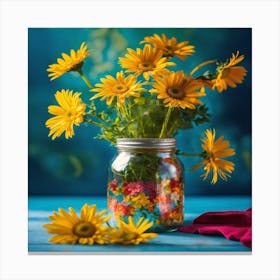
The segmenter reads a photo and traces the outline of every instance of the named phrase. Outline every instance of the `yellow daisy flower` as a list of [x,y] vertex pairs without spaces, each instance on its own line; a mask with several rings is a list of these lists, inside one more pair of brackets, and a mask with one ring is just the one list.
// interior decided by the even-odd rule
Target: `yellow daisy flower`
[[239,51],[237,51],[236,55],[233,54],[228,63],[220,64],[217,69],[218,73],[217,77],[213,80],[212,81],[212,88],[215,89],[216,87],[219,93],[227,89],[228,86],[232,88],[236,88],[237,84],[241,84],[243,80],[246,75],[247,71],[244,67],[240,66],[233,66],[240,62],[244,59],[244,55],[239,56]]
[[157,50],[158,49],[153,48],[149,45],[145,45],[143,49],[137,48],[136,51],[132,49],[128,48],[128,54],[125,55],[125,58],[119,58],[120,63],[123,68],[127,69],[126,72],[132,72],[138,75],[143,74],[144,78],[148,80],[150,76],[163,73],[166,71],[166,66],[173,66],[177,64],[167,61],[168,58],[162,57],[162,52]]
[[96,243],[103,244],[108,241],[107,239],[108,227],[102,225],[106,222],[111,218],[109,216],[101,217],[105,214],[106,210],[103,210],[96,214],[96,205],[90,206],[88,204],[84,204],[80,212],[80,217],[78,217],[76,213],[72,207],[69,207],[69,213],[59,207],[58,212],[53,211],[53,215],[48,218],[54,223],[50,224],[44,224],[43,227],[47,229],[48,233],[56,235],[49,239],[50,242],[61,244],[87,244],[92,245]]
[[195,52],[194,50],[194,46],[190,45],[188,45],[189,43],[188,41],[184,41],[179,43],[175,37],[173,37],[170,39],[167,38],[165,34],[162,34],[161,38],[158,34],[157,34],[154,34],[154,36],[146,37],[144,39],[141,43],[151,43],[154,47],[162,52],[164,57],[171,57],[176,56],[183,60],[184,59],[188,56],[193,54]]
[[209,129],[208,128],[205,132],[205,138],[202,139],[202,147],[204,151],[203,154],[204,160],[198,164],[194,166],[191,170],[193,170],[205,165],[204,169],[206,172],[202,176],[204,180],[207,178],[211,170],[213,170],[213,177],[211,183],[214,184],[218,181],[218,175],[222,180],[227,180],[227,177],[230,177],[229,173],[232,173],[234,170],[234,163],[227,160],[221,159],[223,158],[235,155],[235,150],[230,148],[230,141],[225,141],[223,136],[219,137],[215,142],[216,133],[214,128],[213,130]]
[[106,103],[109,105],[112,103],[115,97],[117,98],[117,107],[121,107],[125,99],[131,96],[138,97],[140,96],[140,92],[146,90],[142,87],[143,83],[137,83],[137,79],[134,75],[130,75],[126,77],[123,71],[121,71],[116,74],[116,78],[109,75],[106,76],[106,79],[101,77],[101,83],[95,85],[96,88],[89,90],[93,92],[99,92],[90,99],[95,99],[101,97],[101,101],[102,100],[106,99]]
[[191,77],[187,77],[183,71],[179,71],[175,72],[170,72],[159,77],[158,77],[154,83],[154,89],[149,90],[152,93],[158,94],[157,99],[163,99],[163,101],[167,107],[179,107],[184,109],[187,108],[191,109],[195,109],[197,104],[204,104],[198,98],[202,96],[205,96],[205,92],[201,90],[204,85],[202,81],[194,79]]
[[82,121],[83,123],[83,115],[85,114],[86,104],[83,104],[81,99],[78,97],[82,94],[77,92],[76,91],[73,95],[73,91],[66,90],[62,89],[61,91],[56,91],[55,97],[59,105],[59,106],[52,105],[48,107],[48,112],[56,116],[47,120],[45,124],[50,130],[48,137],[52,135],[52,141],[57,137],[61,136],[64,131],[66,139],[73,137],[74,133],[73,125],[79,126]]
[[71,71],[80,71],[83,64],[84,59],[90,55],[90,54],[87,50],[87,45],[83,42],[80,47],[79,50],[76,51],[72,49],[69,55],[62,53],[62,58],[58,58],[57,60],[57,64],[51,64],[46,71],[51,73],[47,75],[50,77],[50,80],[53,80],[59,77],[65,73]]
[[112,229],[111,233],[110,234],[110,242],[113,243],[118,243],[126,245],[137,245],[141,243],[146,242],[150,239],[155,237],[158,235],[155,233],[145,233],[145,230],[146,231],[153,226],[153,222],[149,222],[148,218],[144,220],[144,218],[143,217],[139,219],[136,225],[135,224],[133,219],[132,216],[128,216],[128,221],[127,225],[124,221],[119,220],[118,223],[118,229]]

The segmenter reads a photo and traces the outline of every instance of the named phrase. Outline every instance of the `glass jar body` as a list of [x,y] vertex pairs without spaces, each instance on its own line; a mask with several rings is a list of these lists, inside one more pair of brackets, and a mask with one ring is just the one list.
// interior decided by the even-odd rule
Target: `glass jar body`
[[127,222],[130,215],[134,218],[135,224],[142,217],[154,223],[150,231],[159,232],[176,230],[183,222],[184,212],[184,178],[183,165],[180,160],[176,157],[175,148],[168,148],[157,146],[149,147],[146,143],[144,147],[128,147],[120,149],[113,160],[109,170],[109,178],[107,194],[108,202],[108,208],[111,215],[110,225],[115,227],[119,219]]

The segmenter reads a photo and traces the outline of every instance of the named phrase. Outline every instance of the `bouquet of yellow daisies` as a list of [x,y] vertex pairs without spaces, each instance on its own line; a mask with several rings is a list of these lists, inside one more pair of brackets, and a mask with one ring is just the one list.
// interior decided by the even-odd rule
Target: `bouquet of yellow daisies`
[[[87,45],[83,42],[77,51],[72,49],[69,54],[62,53],[62,57],[57,59],[57,63],[49,65],[48,70],[50,79],[54,80],[68,72],[77,72],[89,88],[90,96],[68,89],[61,89],[55,93],[55,98],[58,104],[49,106],[47,111],[54,116],[46,121],[46,125],[50,130],[49,135],[53,140],[64,133],[66,139],[74,137],[74,127],[86,123],[100,127],[100,134],[96,137],[104,139],[115,145],[117,138],[168,138],[175,137],[180,130],[189,129],[197,125],[210,121],[210,115],[207,108],[201,99],[206,95],[206,89],[212,91],[223,92],[229,87],[233,88],[242,82],[247,72],[243,66],[236,66],[245,59],[238,51],[227,60],[223,62],[213,59],[201,63],[187,73],[183,70],[175,71],[171,70],[177,65],[171,60],[175,57],[184,60],[195,53],[195,47],[187,41],[179,42],[175,37],[169,38],[164,34],[160,35],[155,34],[144,38],[139,44],[142,48],[133,49],[128,48],[124,56],[119,58],[119,63],[123,70],[119,71],[114,75],[107,75],[94,85],[87,77],[83,71],[84,60],[90,55]],[[193,169],[203,166],[206,171],[203,177],[207,177],[211,170],[213,171],[212,183],[216,183],[218,178],[226,179],[234,169],[234,163],[221,159],[235,154],[234,149],[230,148],[230,143],[221,136],[217,139],[215,129],[207,129],[202,140],[202,151],[198,154],[203,160],[197,165]],[[196,75],[198,69],[205,68],[211,64],[216,64],[215,70],[211,72],[208,68],[202,75]],[[97,107],[96,98],[106,102],[106,108],[101,110]],[[181,152],[180,155],[189,155]]]

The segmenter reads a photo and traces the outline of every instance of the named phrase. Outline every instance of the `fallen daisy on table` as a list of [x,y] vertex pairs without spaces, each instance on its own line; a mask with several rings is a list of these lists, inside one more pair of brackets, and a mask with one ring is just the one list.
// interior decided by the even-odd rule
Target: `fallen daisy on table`
[[145,233],[145,230],[146,231],[153,226],[153,222],[149,222],[149,220],[142,218],[139,219],[136,225],[135,224],[132,216],[129,216],[128,220],[128,224],[120,220],[118,222],[118,229],[112,229],[111,233],[110,234],[110,239],[111,243],[118,243],[126,245],[132,245],[130,244],[137,245],[147,241],[150,239],[157,237],[157,233]]
[[147,219],[140,218],[135,226],[132,216],[128,216],[128,221],[127,225],[124,221],[119,220],[117,229],[107,226],[106,223],[110,218],[110,216],[104,216],[106,210],[99,211],[98,213],[96,205],[91,206],[87,203],[82,206],[80,213],[80,217],[78,216],[73,208],[69,206],[69,213],[60,207],[57,212],[54,211],[52,216],[48,216],[52,223],[50,224],[44,224],[43,227],[47,229],[47,232],[55,235],[47,241],[59,244],[86,244],[90,245],[99,244],[106,244],[115,243],[127,245],[137,245],[141,243],[146,242],[150,239],[154,238],[158,235],[155,233],[144,233],[154,224]]
[[87,244],[92,245],[96,243],[99,244],[103,244],[107,242],[108,230],[110,229],[105,224],[110,218],[110,216],[106,216],[102,217],[106,212],[106,210],[103,210],[98,213],[96,211],[96,205],[90,206],[88,204],[84,204],[80,212],[80,217],[78,217],[75,211],[72,207],[69,207],[69,213],[59,207],[59,212],[53,212],[53,215],[48,218],[54,223],[50,224],[44,224],[43,227],[47,229],[48,233],[55,234],[55,236],[51,237],[48,241],[60,244]]

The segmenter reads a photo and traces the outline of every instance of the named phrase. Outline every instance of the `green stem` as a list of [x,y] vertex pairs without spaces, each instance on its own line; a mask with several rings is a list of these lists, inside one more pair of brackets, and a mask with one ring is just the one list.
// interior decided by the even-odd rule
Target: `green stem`
[[120,115],[121,119],[129,119],[127,117],[127,113],[124,106],[120,106],[122,107],[118,107],[119,117]]
[[169,127],[169,129],[166,134],[167,136],[168,134],[170,138],[172,135],[174,135],[174,129],[177,130],[175,129],[177,125],[178,124],[174,123]]
[[91,124],[98,126],[102,128],[107,129],[107,128],[104,124],[97,122],[93,121],[93,120],[86,118],[84,121]]
[[139,119],[139,125],[142,133],[142,137],[145,137],[145,132],[143,122],[143,113],[142,106],[139,106],[139,111],[138,109],[139,116],[138,121]]
[[190,72],[190,76],[191,76],[198,70],[204,66],[212,63],[216,62],[216,60],[209,60],[207,61],[202,63],[197,66]]
[[169,107],[167,113],[163,124],[162,127],[159,137],[159,138],[163,138],[164,133],[168,124],[172,110],[172,107]]
[[131,119],[130,114],[127,109],[126,105],[124,103],[123,107],[125,115],[127,120]]
[[81,77],[89,88],[92,89],[93,87],[93,86],[89,80],[85,75],[82,70],[78,70],[77,72],[79,73]]

